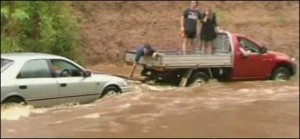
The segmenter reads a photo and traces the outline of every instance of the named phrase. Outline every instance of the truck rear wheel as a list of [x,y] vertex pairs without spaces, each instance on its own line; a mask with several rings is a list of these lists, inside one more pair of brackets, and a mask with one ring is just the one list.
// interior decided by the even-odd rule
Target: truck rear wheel
[[272,74],[271,79],[274,80],[289,80],[290,76],[291,76],[289,70],[287,68],[283,67],[279,67],[277,68],[276,68]]
[[188,81],[187,86],[192,87],[198,86],[203,84],[209,81],[209,76],[203,72],[197,72],[193,74],[192,74],[189,80]]

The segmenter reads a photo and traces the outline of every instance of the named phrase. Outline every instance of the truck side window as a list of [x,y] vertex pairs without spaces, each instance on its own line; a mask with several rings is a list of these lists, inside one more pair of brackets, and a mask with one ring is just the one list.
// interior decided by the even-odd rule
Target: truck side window
[[248,50],[249,50],[253,53],[259,53],[259,47],[254,43],[249,40],[243,38],[239,38],[239,40],[241,47],[243,47]]

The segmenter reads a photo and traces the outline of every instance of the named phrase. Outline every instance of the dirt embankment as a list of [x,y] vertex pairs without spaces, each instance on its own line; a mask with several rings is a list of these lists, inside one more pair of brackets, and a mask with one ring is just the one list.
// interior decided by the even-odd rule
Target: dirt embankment
[[[176,2],[160,1],[144,2],[124,1],[120,2],[116,1],[92,1],[88,2],[73,2],[73,6],[79,18],[83,40],[84,52],[86,56],[86,64],[91,65],[103,63],[122,63],[123,54],[126,49],[134,49],[139,45],[145,42],[149,42],[159,48],[167,49],[165,48],[180,49],[182,40],[180,36],[180,17],[183,10],[189,6],[189,2]],[[286,53],[295,57],[299,60],[299,1],[289,2],[245,2],[241,1],[217,2],[209,2],[201,1],[198,8],[202,9],[207,6],[214,6],[217,14],[217,19],[219,24],[222,29],[235,33],[244,34],[263,44],[270,49]]]

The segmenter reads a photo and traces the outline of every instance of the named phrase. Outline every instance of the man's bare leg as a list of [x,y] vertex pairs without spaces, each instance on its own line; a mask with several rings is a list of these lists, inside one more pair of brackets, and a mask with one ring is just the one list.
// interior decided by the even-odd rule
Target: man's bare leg
[[182,47],[183,55],[187,54],[186,53],[186,48],[187,42],[187,38],[183,38],[183,43]]
[[204,41],[202,43],[202,50],[203,54],[206,54],[207,48],[206,47],[207,43],[208,42]]
[[211,54],[213,53],[213,50],[212,41],[208,41],[207,43],[208,47],[208,51],[209,49],[208,53]]
[[195,39],[190,39],[190,44],[192,52],[193,53],[195,53],[196,49],[195,48]]
[[137,65],[136,61],[133,66],[129,77],[132,78],[134,74],[134,72],[137,66]]

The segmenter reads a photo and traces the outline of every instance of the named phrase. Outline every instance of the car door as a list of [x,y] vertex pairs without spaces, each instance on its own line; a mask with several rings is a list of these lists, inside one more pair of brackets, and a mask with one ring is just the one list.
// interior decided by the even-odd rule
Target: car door
[[31,60],[26,62],[21,69],[18,74],[16,78],[16,82],[15,82],[18,92],[26,99],[28,103],[33,105],[36,106],[51,106],[56,104],[57,103],[58,91],[57,81],[51,74],[47,60],[43,59],[37,59],[35,60]]
[[52,68],[56,76],[58,82],[59,88],[59,92],[60,102],[64,102],[74,103],[78,102],[83,103],[92,101],[99,98],[100,93],[96,89],[96,84],[93,79],[92,77],[84,77],[83,74],[84,71],[82,69],[68,61],[61,59],[51,59],[51,64],[53,68]]
[[[252,52],[247,56],[245,58],[239,48],[236,51],[235,62],[233,76],[234,79],[265,79],[270,65],[268,62],[268,57],[269,57],[267,53],[262,54],[261,52],[260,54],[260,50],[258,45],[250,40],[240,37],[239,40],[240,41],[245,45],[246,49],[250,50]],[[242,47],[240,42],[236,48]]]

